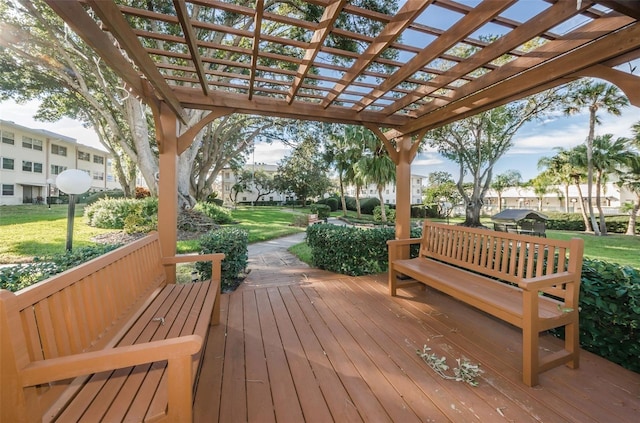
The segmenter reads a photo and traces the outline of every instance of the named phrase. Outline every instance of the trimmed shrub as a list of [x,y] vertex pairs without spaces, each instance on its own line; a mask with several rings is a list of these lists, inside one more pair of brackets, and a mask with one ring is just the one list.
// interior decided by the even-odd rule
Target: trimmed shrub
[[368,214],[372,215],[375,207],[380,205],[380,203],[379,199],[375,198],[363,198],[365,199],[361,199],[360,203],[361,207],[361,212],[364,214]]
[[235,222],[229,210],[225,208],[220,206],[213,202],[199,202],[195,205],[194,210],[201,212],[212,219],[215,223],[220,224],[230,224]]
[[[391,223],[395,222],[396,213],[395,210],[386,205],[385,204],[385,209],[387,220],[387,222],[391,222]],[[382,220],[382,210],[380,206],[376,206],[374,209],[373,214],[373,220],[377,222],[381,222]]]
[[329,198],[322,199],[317,202],[317,204],[322,204],[327,205],[331,208],[330,209],[331,212],[336,211],[339,209],[340,205],[340,199],[336,197],[327,197]]
[[355,197],[345,196],[345,201],[347,209],[348,210],[352,211],[356,211],[357,209],[356,203],[356,199]]
[[[547,221],[547,229],[569,231],[585,231],[584,221],[581,214],[577,213],[552,213],[545,213],[549,218]],[[629,217],[626,215],[608,215],[604,217],[608,233],[617,233],[621,234],[626,233]],[[636,229],[636,233],[640,234],[640,225],[637,225]]]
[[0,268],[0,289],[5,289],[14,292],[27,287],[80,264],[102,255],[120,246],[120,245],[99,244],[99,245],[77,248],[69,252],[43,257],[36,257],[33,263],[21,265],[17,265]]
[[585,259],[583,264],[580,299],[580,345],[585,349],[633,371],[640,372],[640,309],[640,270],[627,266],[623,266],[598,260]]
[[101,191],[92,193],[86,197],[85,202],[88,206],[103,198],[124,198],[124,192],[121,190],[109,190],[107,191]]
[[[223,290],[227,291],[235,289],[240,283],[240,274],[246,269],[248,261],[248,232],[242,229],[231,227],[225,227],[218,230],[208,232],[199,239],[201,254],[216,253],[224,253],[225,257],[221,265],[222,277],[221,286]],[[196,262],[196,269],[199,273],[201,280],[211,279],[211,266],[210,262]]]
[[411,219],[412,218],[426,218],[426,206],[422,204],[419,204],[415,205],[411,205],[410,212]]
[[330,216],[331,210],[330,206],[323,204],[314,204],[310,206],[310,210],[312,214],[317,214],[319,219],[326,219]]
[[[364,229],[332,225],[313,225],[307,228],[307,242],[311,249],[313,262],[319,268],[343,274],[355,276],[383,272],[388,268],[388,252],[386,241],[395,238],[395,230],[391,228],[382,228]],[[420,237],[421,229],[412,229],[411,237]],[[418,246],[413,246],[412,251],[412,256],[417,256]]]
[[124,232],[128,234],[137,233],[148,233],[157,229],[158,223],[158,203],[157,198],[143,197],[143,199],[135,201],[130,204],[130,208],[127,215],[124,219]]
[[[128,233],[137,232],[147,232],[150,230],[154,230],[157,226],[158,199],[154,197],[148,197],[140,200],[121,198],[117,199],[103,198],[89,206],[85,207],[84,214],[87,223],[91,226],[107,229],[125,229]],[[124,223],[128,218],[128,223]]]

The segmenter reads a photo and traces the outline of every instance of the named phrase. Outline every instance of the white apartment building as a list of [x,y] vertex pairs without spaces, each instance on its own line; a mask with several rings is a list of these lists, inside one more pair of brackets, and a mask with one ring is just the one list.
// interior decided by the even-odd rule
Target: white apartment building
[[[411,204],[422,204],[423,200],[422,192],[423,188],[422,183],[425,178],[424,176],[412,174],[411,177]],[[396,183],[391,183],[386,185],[383,191],[383,199],[385,204],[396,204]],[[379,198],[377,186],[374,184],[370,184],[360,190],[360,198]],[[347,196],[355,197],[356,191],[356,187],[351,185],[344,188]]]
[[67,169],[81,169],[91,175],[93,181],[90,191],[100,191],[110,189],[120,189],[121,187],[112,172],[111,157],[107,152],[77,143],[76,139],[45,130],[28,128],[9,121],[0,120],[0,205],[8,205],[45,203],[48,197],[56,197],[60,194],[55,185],[55,180],[58,174]]
[[[237,202],[276,202],[283,203],[296,200],[295,194],[289,193],[274,192],[262,197],[258,200],[258,190],[254,187],[248,187],[250,188],[237,194]],[[236,176],[231,168],[225,168],[220,174],[218,186],[213,188],[220,193],[225,204],[232,204],[235,193],[232,188],[236,183]],[[245,170],[252,171],[263,171],[269,174],[276,174],[278,166],[261,163],[245,165]]]

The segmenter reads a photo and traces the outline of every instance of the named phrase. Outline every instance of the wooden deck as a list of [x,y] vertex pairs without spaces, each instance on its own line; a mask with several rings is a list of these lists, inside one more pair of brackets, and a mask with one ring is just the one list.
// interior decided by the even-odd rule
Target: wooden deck
[[[234,293],[222,295],[222,325],[211,328],[203,369],[196,394],[195,422],[381,422],[386,421],[403,422],[637,422],[640,415],[640,375],[626,370],[583,350],[580,370],[559,367],[542,374],[539,387],[529,388],[521,382],[521,331],[432,290],[422,291],[418,288],[400,290],[397,298],[387,296],[386,275],[352,278],[311,269],[293,269],[284,267],[279,271],[252,273],[247,282]],[[480,364],[484,371],[477,387],[441,379],[415,353],[426,343],[454,367],[456,358],[463,357]],[[555,339],[546,336],[542,347],[552,351],[558,344]]]

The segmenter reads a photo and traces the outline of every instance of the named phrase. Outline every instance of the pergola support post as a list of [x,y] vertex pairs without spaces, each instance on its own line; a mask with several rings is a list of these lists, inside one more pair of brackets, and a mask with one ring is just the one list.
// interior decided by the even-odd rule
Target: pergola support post
[[[178,134],[177,117],[164,102],[160,102],[159,109],[153,108],[156,125],[156,131],[159,148],[159,170],[158,193],[159,200],[158,213],[158,230],[163,257],[172,257],[176,255],[177,233],[178,199],[178,182],[177,178],[178,156],[177,146]],[[167,283],[175,283],[175,263],[167,267]]]

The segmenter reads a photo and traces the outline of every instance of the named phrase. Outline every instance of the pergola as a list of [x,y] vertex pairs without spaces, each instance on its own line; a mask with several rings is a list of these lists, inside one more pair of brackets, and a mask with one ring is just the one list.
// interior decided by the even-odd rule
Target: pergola
[[[206,124],[223,115],[240,113],[362,125],[374,132],[384,143],[397,168],[397,237],[409,237],[410,166],[426,131],[585,76],[606,79],[623,90],[632,104],[640,107],[640,78],[618,66],[640,57],[640,0],[403,0],[397,13],[389,15],[358,7],[344,0],[321,0],[299,1],[301,8],[314,7],[322,16],[314,21],[297,18],[276,7],[278,2],[202,0],[159,2],[155,11],[151,1],[46,0],[50,7],[102,57],[124,81],[131,92],[147,104],[153,112],[160,155],[159,200],[159,228],[164,256],[175,255],[177,207],[177,159]],[[353,32],[340,23],[354,17],[378,23],[379,31],[370,35]],[[185,109],[198,109],[211,111],[198,123],[187,123]],[[337,37],[354,43],[359,51],[348,51],[329,41]],[[225,25],[220,16],[243,16],[243,27]],[[267,28],[278,24],[290,30],[273,35]],[[477,36],[480,32],[501,35],[492,41]],[[460,55],[458,47],[473,48],[473,55]],[[523,51],[524,44],[539,46],[532,50]]]

